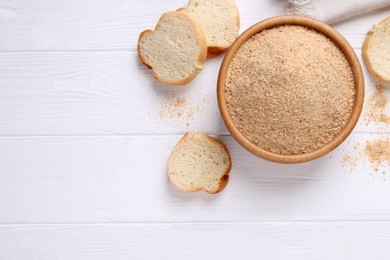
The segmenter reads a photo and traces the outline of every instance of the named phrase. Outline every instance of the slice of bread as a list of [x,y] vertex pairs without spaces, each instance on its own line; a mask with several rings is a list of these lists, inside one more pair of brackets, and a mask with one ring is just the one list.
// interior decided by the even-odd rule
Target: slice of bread
[[154,31],[146,30],[140,34],[138,44],[138,52],[140,60],[147,66],[153,70],[156,79],[164,83],[174,85],[183,85],[188,83],[202,70],[207,54],[207,48],[203,28],[197,21],[186,14],[181,12],[169,12],[162,15],[159,20]]
[[208,53],[212,55],[216,55],[220,54],[229,48],[238,35],[240,26],[240,19],[238,9],[234,0],[190,0],[187,7],[178,10],[186,13],[195,18],[201,23],[204,29],[208,48]]
[[218,140],[214,139],[203,133],[199,132],[188,132],[178,143],[175,147],[169,159],[168,166],[168,175],[172,183],[181,190],[188,192],[198,191],[203,189],[209,193],[216,193],[222,191],[228,182],[230,172],[232,165],[231,158],[229,152],[224,144]]
[[369,71],[376,77],[380,80],[390,82],[390,17],[388,17],[375,26],[369,31],[367,36],[363,45],[362,52],[363,58],[366,65]]

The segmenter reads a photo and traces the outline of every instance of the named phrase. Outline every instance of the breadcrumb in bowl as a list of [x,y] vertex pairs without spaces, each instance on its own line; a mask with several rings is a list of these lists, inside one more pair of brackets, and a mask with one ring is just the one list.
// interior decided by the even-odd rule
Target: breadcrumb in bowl
[[362,109],[364,94],[364,81],[361,66],[353,49],[343,37],[328,25],[310,18],[298,16],[279,16],[262,21],[252,26],[239,36],[227,52],[220,69],[217,88],[219,108],[224,121],[230,133],[242,146],[257,156],[272,161],[283,163],[297,163],[313,160],[331,151],[344,141],[356,125]]

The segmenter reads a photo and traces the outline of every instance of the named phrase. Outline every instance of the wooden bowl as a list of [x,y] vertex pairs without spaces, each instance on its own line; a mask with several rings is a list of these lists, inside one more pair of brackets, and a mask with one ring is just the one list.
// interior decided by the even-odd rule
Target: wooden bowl
[[[334,149],[344,141],[354,128],[359,118],[362,108],[364,96],[364,79],[360,63],[353,49],[345,39],[337,32],[329,26],[319,21],[310,18],[299,16],[279,16],[264,20],[254,25],[241,34],[232,45],[225,56],[220,69],[217,86],[217,92],[219,107],[222,116],[227,128],[236,141],[249,151],[260,157],[271,161],[283,163],[296,163],[308,161],[315,159],[326,154]],[[350,65],[353,73],[355,85],[355,92],[354,103],[350,117],[345,125],[338,135],[333,140],[321,147],[311,152],[295,155],[283,155],[270,152],[257,146],[250,141],[238,130],[230,116],[225,98],[225,82],[228,68],[233,57],[240,47],[245,42],[254,35],[264,30],[282,25],[298,25],[313,29],[326,36],[335,43],[344,54]]]

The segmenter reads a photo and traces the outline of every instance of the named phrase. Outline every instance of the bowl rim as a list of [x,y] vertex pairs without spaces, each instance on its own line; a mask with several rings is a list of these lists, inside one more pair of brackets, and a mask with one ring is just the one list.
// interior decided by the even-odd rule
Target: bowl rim
[[[266,19],[255,24],[246,30],[236,39],[228,50],[221,64],[217,84],[217,96],[219,109],[226,127],[236,141],[246,149],[257,156],[270,161],[282,163],[298,163],[313,160],[327,154],[341,144],[350,134],[356,125],[362,111],[364,96],[364,79],[362,69],[359,61],[353,49],[344,37],[328,25],[312,18],[300,16],[283,15],[285,16],[277,16]],[[321,147],[313,151],[307,153],[294,155],[285,155],[273,153],[259,147],[254,144],[241,134],[233,122],[228,111],[225,96],[225,83],[227,71],[231,61],[237,51],[241,46],[245,42],[254,35],[264,30],[283,25],[298,25],[303,26],[321,33],[330,39],[341,50],[348,61],[352,69],[355,85],[355,91],[354,102],[351,114],[348,120],[342,129],[333,140]]]

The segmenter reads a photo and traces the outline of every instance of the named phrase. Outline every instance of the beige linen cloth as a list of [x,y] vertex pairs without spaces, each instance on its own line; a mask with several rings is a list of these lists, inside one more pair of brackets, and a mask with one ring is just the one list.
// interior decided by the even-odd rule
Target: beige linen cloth
[[390,6],[390,0],[289,0],[291,6],[288,10],[289,14],[303,15],[312,17],[322,21],[329,24],[337,22],[359,14],[367,12],[387,6]]

